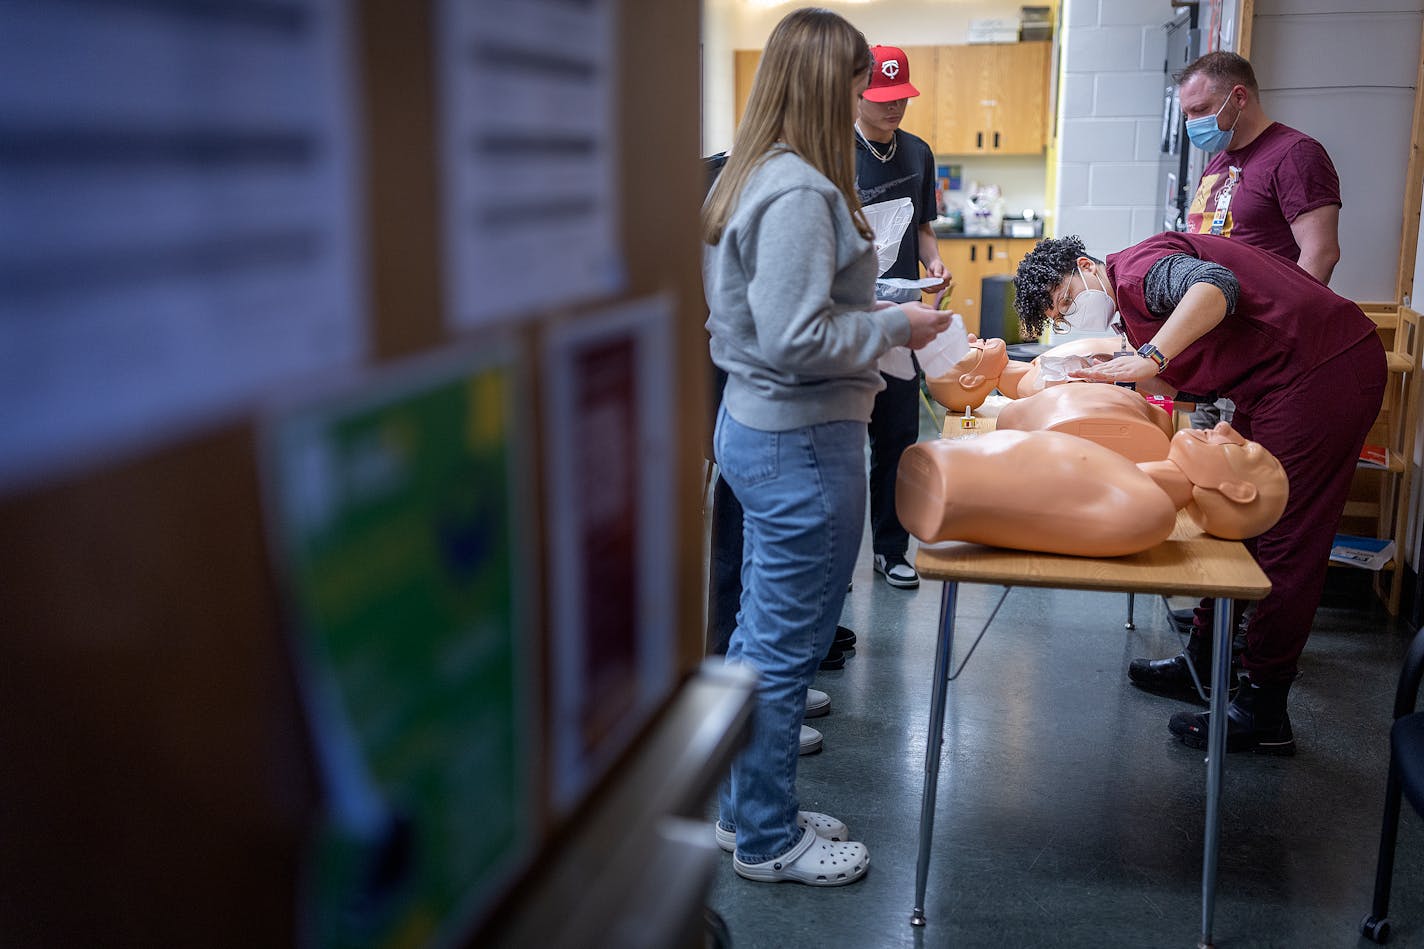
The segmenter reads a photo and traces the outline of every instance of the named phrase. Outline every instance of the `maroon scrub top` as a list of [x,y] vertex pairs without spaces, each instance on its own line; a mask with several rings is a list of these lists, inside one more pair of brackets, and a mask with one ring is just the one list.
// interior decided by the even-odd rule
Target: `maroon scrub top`
[[1213,329],[1172,359],[1160,378],[1179,390],[1201,393],[1213,392],[1232,399],[1248,415],[1273,393],[1286,389],[1307,373],[1376,332],[1375,324],[1351,301],[1339,296],[1288,260],[1240,241],[1209,235],[1165,232],[1108,257],[1105,263],[1128,340],[1135,349],[1150,341],[1166,318],[1148,312],[1144,294],[1145,275],[1158,260],[1173,254],[1183,254],[1221,265],[1232,271],[1241,286],[1236,307]]

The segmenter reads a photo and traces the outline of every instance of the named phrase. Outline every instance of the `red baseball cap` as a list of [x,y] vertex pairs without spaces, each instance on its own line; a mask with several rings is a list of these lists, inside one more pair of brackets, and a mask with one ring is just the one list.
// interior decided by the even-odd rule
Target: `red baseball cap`
[[869,85],[864,94],[865,99],[875,102],[889,102],[919,96],[919,92],[910,82],[908,61],[902,49],[888,46],[875,46],[870,49],[874,59]]

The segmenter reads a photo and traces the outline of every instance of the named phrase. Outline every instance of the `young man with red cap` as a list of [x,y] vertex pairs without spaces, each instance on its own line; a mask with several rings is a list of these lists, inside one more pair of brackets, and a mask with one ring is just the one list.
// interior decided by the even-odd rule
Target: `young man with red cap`
[[[899,128],[909,99],[920,94],[910,81],[909,63],[902,49],[876,45],[870,83],[860,102],[856,130],[856,186],[863,206],[909,197],[915,214],[903,237],[895,264],[881,276],[919,279],[921,262],[928,276],[944,278],[941,286],[929,288],[931,292],[946,286],[949,278],[930,224],[937,217],[933,152],[925,141]],[[908,589],[919,586],[918,574],[906,559],[910,537],[896,516],[894,491],[899,457],[918,437],[919,371],[908,348],[900,347],[888,352],[879,365],[887,387],[876,396],[869,427],[871,454],[869,484],[874,568],[891,586]],[[910,291],[911,298],[918,298],[920,291]],[[897,299],[893,291],[883,297]]]

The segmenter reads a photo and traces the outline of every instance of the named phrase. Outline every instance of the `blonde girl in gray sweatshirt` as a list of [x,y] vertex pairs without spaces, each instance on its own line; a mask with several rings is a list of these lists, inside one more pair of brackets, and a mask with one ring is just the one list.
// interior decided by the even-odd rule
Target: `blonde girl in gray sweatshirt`
[[832,886],[855,882],[869,867],[869,852],[836,817],[798,809],[796,786],[799,738],[807,687],[831,644],[858,551],[865,518],[867,421],[882,381],[876,362],[891,346],[921,347],[948,325],[948,315],[918,303],[877,305],[873,293],[877,266],[870,232],[854,190],[854,117],[873,62],[864,36],[835,12],[810,8],[793,11],[776,26],[767,44],[729,160],[703,209],[704,271],[712,360],[729,375],[714,435],[715,460],[744,509],[743,594],[726,661],[751,666],[760,675],[751,742],[734,763],[719,800],[718,839],[734,851],[734,871],[750,880]]

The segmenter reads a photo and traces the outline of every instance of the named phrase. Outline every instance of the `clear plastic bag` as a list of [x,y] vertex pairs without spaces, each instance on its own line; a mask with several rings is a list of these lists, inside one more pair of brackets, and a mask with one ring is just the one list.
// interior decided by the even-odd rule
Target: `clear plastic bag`
[[864,206],[863,211],[875,235],[874,242],[878,264],[877,275],[885,273],[895,262],[898,257],[902,239],[914,216],[914,208],[910,198],[906,197]]
[[1074,378],[1072,373],[1083,371],[1095,365],[1109,361],[1115,357],[1111,354],[1101,353],[1087,356],[1077,355],[1052,356],[1044,355],[1038,358],[1040,380],[1045,386],[1083,380]]
[[947,375],[967,352],[969,348],[967,331],[961,316],[956,313],[951,316],[951,324],[917,352],[917,359],[927,378],[937,378]]

